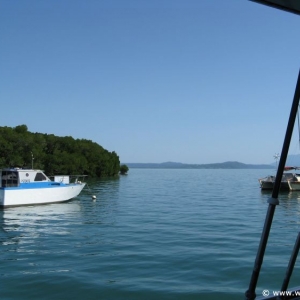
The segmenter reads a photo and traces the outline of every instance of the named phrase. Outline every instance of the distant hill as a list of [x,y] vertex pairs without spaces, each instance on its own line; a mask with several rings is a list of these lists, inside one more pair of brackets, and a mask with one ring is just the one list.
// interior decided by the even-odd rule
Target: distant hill
[[275,167],[274,165],[262,164],[254,165],[256,164],[246,164],[238,162],[226,162],[222,163],[202,164],[186,164],[175,162],[165,162],[161,163],[124,163],[130,168],[146,168],[169,169],[274,169]]

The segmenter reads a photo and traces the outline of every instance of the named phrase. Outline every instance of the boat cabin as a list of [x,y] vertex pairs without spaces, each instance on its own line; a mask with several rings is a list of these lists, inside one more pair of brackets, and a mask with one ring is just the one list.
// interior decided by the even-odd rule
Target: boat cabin
[[22,183],[43,182],[47,181],[51,181],[41,170],[25,169],[4,169],[0,170],[0,187],[17,187]]

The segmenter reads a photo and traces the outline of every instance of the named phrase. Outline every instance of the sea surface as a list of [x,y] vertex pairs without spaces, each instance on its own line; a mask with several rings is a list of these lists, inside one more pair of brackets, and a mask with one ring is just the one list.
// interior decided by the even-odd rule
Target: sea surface
[[[262,192],[257,179],[274,172],[273,170],[206,170],[172,169],[130,169],[128,175],[113,179],[88,180],[88,185],[78,197],[67,203],[11,208],[0,211],[1,221],[0,247],[1,258],[0,299],[111,299],[150,300],[179,299],[244,299],[244,294],[248,287],[267,210],[270,193]],[[276,209],[265,257],[256,291],[260,297],[264,290],[275,291],[280,289],[299,228],[300,216],[300,193],[292,192],[280,194],[280,204]],[[290,286],[299,286],[300,277],[299,263],[296,263]],[[96,195],[96,201],[92,201],[92,195]]]

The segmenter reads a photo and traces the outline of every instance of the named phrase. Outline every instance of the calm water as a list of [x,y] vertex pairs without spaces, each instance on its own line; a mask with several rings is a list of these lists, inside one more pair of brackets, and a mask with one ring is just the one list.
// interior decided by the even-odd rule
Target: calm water
[[[86,188],[79,197],[68,203],[6,209],[1,212],[1,225],[0,243],[2,258],[1,262],[0,299],[188,299],[244,299],[244,293],[248,286],[267,209],[267,200],[270,194],[260,192],[257,179],[270,173],[270,170],[172,170],[130,169],[129,174],[118,179],[88,182],[90,190]],[[264,289],[276,290],[280,288],[291,251],[299,229],[300,215],[300,192],[282,194],[280,198],[281,204],[277,208],[257,290],[258,297]],[[297,264],[290,286],[298,286],[300,279],[299,268]],[[91,194],[97,195],[97,201],[92,201]]]

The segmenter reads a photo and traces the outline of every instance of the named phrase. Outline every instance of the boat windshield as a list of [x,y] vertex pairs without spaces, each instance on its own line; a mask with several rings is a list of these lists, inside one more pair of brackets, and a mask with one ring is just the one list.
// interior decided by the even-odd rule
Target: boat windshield
[[37,173],[36,174],[36,175],[34,179],[34,181],[44,181],[48,179],[46,177],[43,173],[39,172]]

